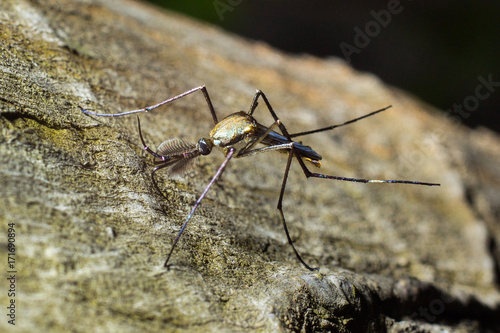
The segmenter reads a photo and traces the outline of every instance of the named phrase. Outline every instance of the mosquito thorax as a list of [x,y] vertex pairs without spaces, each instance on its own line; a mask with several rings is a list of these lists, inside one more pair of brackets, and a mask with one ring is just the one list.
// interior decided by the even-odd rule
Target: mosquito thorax
[[[218,122],[212,130],[209,135],[214,145],[223,148],[235,148],[237,151],[246,146],[246,142],[242,141],[248,138],[251,138],[255,131],[257,125],[255,119],[243,111],[241,111],[230,115]],[[239,143],[241,147],[237,147]]]
[[210,154],[212,150],[213,144],[210,140],[203,138],[198,141],[197,147],[201,154],[202,155],[208,155]]

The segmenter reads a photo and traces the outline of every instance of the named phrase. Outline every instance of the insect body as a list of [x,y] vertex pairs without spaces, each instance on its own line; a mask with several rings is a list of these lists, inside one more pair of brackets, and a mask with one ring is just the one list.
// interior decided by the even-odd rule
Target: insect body
[[[280,150],[282,145],[286,145],[290,142],[283,136],[258,123],[255,119],[244,111],[241,111],[228,116],[215,125],[213,129],[210,133],[210,138],[213,144],[223,149],[226,155],[229,147],[235,149],[236,157],[240,157],[238,153],[242,152],[242,156],[247,156],[254,153],[258,153],[260,150],[251,150],[256,144],[261,143],[269,147],[275,147]],[[308,146],[305,146],[300,143],[295,142],[294,144],[297,154],[302,158],[311,162],[319,167],[320,165],[321,156]]]
[[[282,203],[292,159],[295,157],[307,178],[311,177],[365,183],[397,183],[432,186],[437,186],[441,184],[402,180],[377,180],[340,177],[310,172],[304,161],[311,162],[315,167],[320,167],[321,156],[310,147],[298,142],[293,141],[292,137],[303,136],[334,129],[357,121],[388,109],[390,106],[340,124],[303,132],[290,134],[277,116],[263,92],[258,89],[248,112],[241,111],[232,114],[219,121],[205,86],[199,86],[155,105],[141,109],[115,114],[103,114],[82,110],[88,114],[100,116],[120,116],[149,111],[199,90],[203,93],[215,124],[208,138],[200,138],[196,144],[179,139],[171,139],[162,143],[155,152],[148,147],[143,138],[139,118],[137,117],[140,138],[145,150],[156,158],[155,167],[151,173],[153,185],[161,192],[157,185],[154,175],[156,171],[165,168],[172,174],[181,173],[185,171],[196,157],[210,154],[214,146],[221,148],[226,158],[196,202],[176,237],[164,264],[167,268],[171,256],[184,230],[201,202],[223,171],[232,157],[240,158],[271,151],[278,151],[289,154],[283,178],[277,206],[287,239],[299,261],[309,270],[319,270],[306,264],[297,251],[290,237],[283,211]],[[274,121],[270,126],[265,126],[257,122],[252,115],[257,107],[259,98],[263,99]],[[265,147],[256,147],[259,143]],[[282,134],[275,131],[276,127]]]

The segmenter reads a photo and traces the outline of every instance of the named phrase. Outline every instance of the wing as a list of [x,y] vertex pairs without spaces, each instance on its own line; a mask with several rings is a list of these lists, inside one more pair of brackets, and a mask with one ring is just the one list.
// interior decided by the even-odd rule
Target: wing
[[155,164],[160,165],[167,168],[167,171],[170,176],[180,175],[190,170],[194,164],[195,158],[199,156],[200,152],[196,145],[183,139],[174,138],[165,141],[159,145],[156,153],[161,156],[161,159],[157,157]]

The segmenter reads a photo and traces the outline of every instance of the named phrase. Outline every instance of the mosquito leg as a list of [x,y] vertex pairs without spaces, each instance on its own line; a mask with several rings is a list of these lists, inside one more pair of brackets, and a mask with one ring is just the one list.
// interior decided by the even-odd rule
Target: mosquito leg
[[137,116],[138,128],[139,133],[141,141],[146,152],[147,152],[157,158],[162,159],[160,160],[165,160],[165,156],[162,156],[151,150],[146,144],[143,138],[140,122],[139,116]]
[[258,144],[279,124],[279,120],[277,120],[266,130],[267,131],[263,134],[255,141],[249,146],[244,149],[248,152],[250,151]]
[[250,109],[248,113],[249,115],[253,115],[253,113],[257,107],[258,105],[258,99],[260,95],[261,90],[257,90],[256,94],[254,96],[252,103],[250,107]]
[[440,186],[440,183],[432,183],[416,181],[408,180],[382,180],[370,179],[354,178],[334,176],[310,172],[301,158],[297,158],[297,162],[298,161],[304,173],[307,178],[313,177],[317,178],[337,180],[353,182],[364,183],[393,183],[408,184],[430,186]]
[[[291,162],[296,153],[292,141],[288,132],[274,111],[267,98],[261,90],[257,90],[252,103],[249,113],[249,115],[252,115],[258,104],[258,98],[262,97],[277,126],[279,127],[282,134],[288,139],[288,144],[273,146],[267,148],[269,149],[258,149],[251,151],[247,151],[245,154],[251,155],[269,150],[290,149],[290,151],[284,175],[277,207],[279,211],[280,215],[288,242],[291,246],[298,260],[310,271],[316,271],[320,268],[313,268],[306,264],[301,257],[295,247],[290,237],[286,223],[282,207],[282,203]],[[296,159],[300,160],[302,159],[298,158]]]
[[137,116],[138,126],[139,133],[141,141],[143,145],[143,147],[147,152],[155,157],[162,159],[162,161],[157,161],[160,163],[165,163],[162,165],[160,165],[154,168],[151,174],[151,177],[153,184],[160,194],[166,199],[167,199],[158,186],[154,176],[155,172],[158,170],[169,166],[171,164],[167,164],[165,160],[165,157],[158,154],[152,151],[146,144],[143,137],[141,129],[139,116]]
[[257,90],[257,91],[254,97],[251,108],[248,115],[252,115],[254,111],[258,104],[258,98],[261,97],[264,101],[275,122],[284,136],[288,139],[289,142],[292,142],[291,138],[288,132],[282,122],[281,122],[276,114],[273,109],[264,93],[260,90]]
[[169,103],[186,96],[199,90],[201,90],[204,95],[206,101],[210,111],[215,124],[218,122],[214,107],[212,103],[207,90],[205,86],[198,86],[183,93],[163,101],[157,104],[146,107],[141,109],[124,112],[121,113],[111,114],[96,113],[91,111],[88,111],[80,107],[81,111],[87,114],[91,115],[109,117],[115,117],[133,114],[136,113],[147,112]]
[[315,173],[311,173],[309,177],[314,177],[318,178],[338,180],[353,182],[366,183],[390,183],[411,184],[415,185],[434,186],[440,186],[440,184],[438,183],[433,183],[417,181],[405,180],[386,180],[364,179],[352,178],[333,176]]
[[206,195],[212,186],[216,181],[222,173],[235,151],[232,147],[228,152],[224,161],[219,168],[214,176],[196,202],[174,241],[174,242],[170,250],[166,260],[163,266],[169,268],[168,264],[169,260],[180,237],[189,222],[203,199]]
[[350,124],[365,118],[369,117],[386,110],[392,107],[392,105],[386,107],[372,112],[360,117],[353,119],[350,120],[343,123],[326,127],[318,129],[296,133],[290,134],[290,138],[295,137],[307,135],[324,131],[332,130],[332,129]]
[[157,170],[170,166],[169,164],[165,164],[157,167],[155,167],[151,173],[151,178],[154,186],[157,190],[163,197],[164,199],[168,201],[168,199],[163,193],[160,189],[158,185],[154,176]]
[[207,90],[205,86],[201,86],[201,90],[204,95],[206,101],[213,119],[215,125],[216,123],[217,125],[218,121],[217,116],[214,108],[210,98]]
[[293,145],[293,141],[289,143],[282,144],[276,145],[263,147],[251,150],[246,151],[248,150],[240,151],[240,152],[237,157],[239,158],[242,157],[246,157],[251,156],[262,153],[271,151],[286,150],[291,150]]
[[154,175],[157,170],[171,166],[172,162],[172,161],[167,160],[165,156],[162,156],[151,150],[146,144],[143,138],[142,132],[141,129],[139,116],[137,116],[139,134],[143,147],[146,151],[147,152],[157,158],[161,159],[161,161],[156,161],[155,164],[161,164],[153,169],[152,174],[151,172],[151,177],[153,184],[160,194],[167,200],[168,200],[161,190],[160,189],[155,179]]
[[291,163],[293,158],[294,152],[292,149],[289,154],[284,174],[281,189],[277,206],[278,211],[279,209],[280,216],[285,232],[288,242],[291,246],[297,258],[308,270],[313,271],[318,271],[320,268],[313,268],[306,264],[299,254],[294,245],[289,234],[282,207],[282,202],[284,195],[287,180]]
[[[284,136],[288,138],[291,142],[291,138],[294,137],[302,136],[320,132],[334,129],[335,128],[347,125],[358,121],[384,111],[392,107],[390,104],[389,106],[372,112],[360,117],[352,119],[341,124],[326,127],[309,131],[302,132],[290,134],[286,134],[286,128],[284,131],[284,126],[280,124],[280,128],[282,131]],[[252,115],[258,105],[258,98],[262,97],[275,121],[279,120],[278,119],[267,98],[261,90],[257,90],[250,108],[249,115]]]

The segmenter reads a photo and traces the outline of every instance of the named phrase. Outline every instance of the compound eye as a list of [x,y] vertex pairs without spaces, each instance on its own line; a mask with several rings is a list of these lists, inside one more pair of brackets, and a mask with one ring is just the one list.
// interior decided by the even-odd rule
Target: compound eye
[[211,153],[211,151],[212,145],[206,142],[205,139],[200,139],[198,142],[198,148],[201,154],[203,155],[207,155]]

